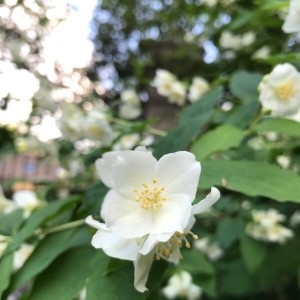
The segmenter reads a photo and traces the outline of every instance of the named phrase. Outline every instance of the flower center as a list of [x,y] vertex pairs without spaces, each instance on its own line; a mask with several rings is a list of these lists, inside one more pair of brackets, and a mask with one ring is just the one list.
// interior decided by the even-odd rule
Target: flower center
[[162,258],[167,260],[173,252],[177,250],[178,249],[182,248],[183,244],[186,248],[190,248],[190,244],[186,237],[186,236],[190,234],[195,241],[199,237],[190,231],[188,231],[183,233],[176,232],[168,241],[164,242],[160,242],[156,245],[155,250],[155,258],[156,260],[160,260]]
[[165,189],[164,187],[158,187],[157,184],[157,179],[153,179],[151,184],[145,183],[142,184],[142,188],[140,189],[134,189],[134,193],[136,194],[135,199],[135,201],[139,202],[141,206],[141,208],[146,209],[152,208],[155,210],[159,209],[163,204],[165,200],[166,202],[166,197],[162,196]]
[[276,92],[279,98],[284,101],[288,101],[295,93],[295,87],[293,83],[289,81],[282,83],[276,88]]

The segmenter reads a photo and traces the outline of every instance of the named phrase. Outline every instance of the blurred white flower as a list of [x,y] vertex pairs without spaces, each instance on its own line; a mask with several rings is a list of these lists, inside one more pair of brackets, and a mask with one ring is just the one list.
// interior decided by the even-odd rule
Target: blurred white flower
[[211,261],[215,261],[222,257],[224,252],[223,251],[221,247],[215,242],[211,242],[208,237],[204,237],[206,238],[199,239],[194,242],[193,246],[207,256]]
[[278,165],[284,169],[288,169],[291,165],[291,157],[284,155],[278,155],[276,158],[276,163],[277,161]]
[[241,47],[241,40],[240,36],[232,34],[231,32],[225,30],[225,31],[222,32],[220,39],[220,46],[226,49],[239,50]]
[[290,225],[293,227],[295,227],[299,225],[300,223],[300,210],[298,210],[294,212],[290,218]]
[[102,112],[92,110],[86,115],[83,122],[82,123],[82,131],[81,136],[88,139],[99,141],[102,145],[106,146],[111,144],[115,136],[114,132],[110,124],[107,119],[106,115]]
[[125,103],[129,103],[133,105],[139,105],[140,101],[139,97],[135,90],[133,89],[126,89],[122,91],[120,97],[121,101]]
[[202,0],[202,2],[201,3],[209,7],[213,7],[217,4],[218,0]]
[[262,210],[252,210],[252,221],[246,225],[246,233],[255,239],[264,241],[269,242],[276,242],[281,244],[285,243],[288,239],[292,238],[294,235],[293,231],[281,225],[280,222],[285,221],[285,216],[281,214],[275,209],[270,209],[266,211]]
[[190,152],[182,151],[165,155],[158,161],[144,147],[140,147],[135,150],[113,151],[105,153],[102,158],[96,161],[96,165],[99,177],[111,189],[107,194],[102,205],[101,216],[105,223],[101,223],[89,217],[85,220],[88,224],[98,229],[92,240],[92,245],[96,248],[102,248],[108,255],[119,258],[133,260],[135,268],[135,286],[138,291],[142,292],[146,290],[145,284],[154,258],[158,259],[162,258],[174,263],[178,263],[183,240],[187,247],[191,247],[185,236],[191,233],[194,238],[196,236],[189,231],[195,222],[194,214],[198,214],[207,209],[219,199],[220,193],[216,188],[212,188],[211,193],[203,200],[192,206],[197,188],[200,171],[200,164]]
[[188,97],[189,101],[194,102],[198,101],[203,95],[204,94],[210,89],[209,84],[204,78],[200,77],[194,77],[191,85],[189,89]]
[[256,37],[255,33],[251,31],[252,32],[247,32],[242,35],[241,38],[241,46],[245,47],[249,46],[255,42]]
[[300,105],[300,74],[294,66],[288,63],[278,65],[273,69],[271,73],[265,76],[259,85],[259,100],[262,104],[263,108],[270,110],[277,115],[282,116],[288,116],[295,115],[299,111]]
[[29,257],[32,253],[34,249],[34,246],[25,243],[21,245],[21,247],[16,251],[15,252],[13,258],[13,268],[15,271],[21,268],[25,262]]
[[183,83],[179,81],[174,81],[171,87],[170,93],[168,97],[169,102],[172,103],[176,104],[180,106],[184,105],[185,103],[185,98],[187,89],[184,83]]
[[256,51],[253,55],[253,58],[261,59],[268,58],[270,55],[271,50],[270,47],[266,46],[264,46],[262,47],[257,50]]
[[139,134],[125,134],[127,135],[123,135],[113,146],[113,150],[129,150],[134,148],[138,143],[140,139],[140,138]]
[[162,289],[162,292],[164,296],[168,299],[176,299],[174,298],[180,297],[189,300],[193,300],[200,299],[202,294],[202,290],[199,286],[194,284],[192,278],[191,274],[185,271],[181,271],[177,273],[176,273],[169,279],[168,284],[167,286]]
[[124,89],[120,95],[121,103],[119,107],[119,113],[122,118],[130,120],[135,119],[140,116],[142,112],[141,107],[141,103],[138,95],[134,89]]
[[71,140],[75,140],[79,139],[83,137],[83,128],[82,128],[84,121],[84,116],[83,112],[77,105],[69,103],[63,102],[61,104],[62,114],[61,118],[57,121],[57,125],[60,130],[65,138],[67,138]]
[[288,13],[283,24],[282,29],[285,33],[295,33],[300,32],[300,4],[299,0],[291,0],[290,2],[289,9]]
[[173,83],[178,80],[176,78],[171,72],[162,69],[158,69],[152,82],[152,86],[156,88],[159,95],[168,97],[171,93]]
[[128,120],[132,120],[137,118],[141,115],[142,111],[140,105],[133,105],[129,103],[121,103],[119,107],[119,113],[120,117]]

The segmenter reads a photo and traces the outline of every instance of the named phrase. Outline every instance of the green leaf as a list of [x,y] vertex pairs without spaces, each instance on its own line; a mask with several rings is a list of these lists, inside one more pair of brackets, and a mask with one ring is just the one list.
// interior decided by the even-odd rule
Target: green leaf
[[260,107],[260,105],[259,101],[256,101],[252,102],[243,104],[240,106],[235,108],[234,111],[231,111],[229,116],[226,118],[225,122],[232,125],[237,126],[240,128],[247,128],[253,121]]
[[0,260],[0,299],[2,299],[2,295],[9,285],[11,273],[12,272],[13,254],[7,254],[9,255],[2,256]]
[[187,272],[193,273],[209,275],[213,275],[215,272],[213,265],[211,264],[199,250],[195,249],[190,249],[183,252],[183,258],[180,262],[180,264],[184,270],[189,271]]
[[182,113],[179,121],[179,125],[166,136],[162,138],[155,144],[155,148],[154,155],[158,158],[167,153],[173,152],[181,150],[185,150],[194,139],[203,131],[204,127],[209,121],[212,115],[212,111],[217,101],[220,97],[222,90],[220,87],[207,93],[200,101],[193,104],[184,109]]
[[121,269],[106,276],[105,276],[107,268],[110,258],[103,253],[104,252],[98,250],[96,254],[91,262],[91,266],[88,283],[87,284],[87,291],[86,300],[123,300],[125,295],[125,299],[139,300],[143,298],[142,294],[138,293],[134,288],[133,281],[134,283],[133,270],[132,265]]
[[229,85],[230,89],[234,96],[235,96],[244,102],[248,102],[257,101],[258,97],[258,93],[257,89],[258,85],[262,79],[261,75],[257,73],[252,73],[244,71],[237,71],[232,77]]
[[21,229],[14,235],[12,240],[8,247],[7,246],[6,252],[16,250],[26,239],[32,235],[34,231],[38,228],[45,222],[52,217],[56,216],[60,212],[68,208],[73,205],[81,199],[78,197],[71,197],[66,199],[53,202],[48,204],[39,210],[33,213]]
[[244,136],[244,131],[230,125],[224,125],[216,128],[216,129],[209,131],[199,138],[192,146],[190,151],[195,154],[197,160],[201,160],[207,157],[211,154],[221,151],[226,150],[233,147],[237,147],[240,143]]
[[220,98],[222,93],[222,87],[218,87],[208,92],[202,97],[200,101],[194,103],[188,106],[182,111],[179,122],[181,126],[182,125],[190,122],[193,118],[197,118],[201,115],[205,114],[209,112],[213,109],[217,102]]
[[220,246],[224,248],[229,248],[232,244],[232,243],[236,241],[243,231],[244,229],[244,225],[241,219],[237,218],[228,218],[219,221],[216,234],[216,238]]
[[71,249],[60,256],[41,274],[37,278],[34,284],[30,297],[31,300],[70,300],[74,299],[85,285],[89,275],[90,263],[96,251],[90,246],[82,246]]
[[[236,260],[225,267],[220,273],[220,277],[219,288],[222,294],[233,296],[243,296],[248,293],[250,293],[254,291],[257,292],[257,284],[252,276],[248,273],[246,268],[241,260]],[[233,298],[228,298],[231,299]]]
[[300,123],[293,120],[277,118],[266,118],[254,128],[255,131],[260,132],[264,132],[271,131],[290,136],[300,136]]
[[241,242],[240,246],[241,254],[247,268],[250,272],[255,272],[262,264],[267,254],[267,249],[265,245],[261,242],[255,240],[245,235],[242,235],[240,241]]
[[66,230],[64,231],[49,235],[41,241],[24,265],[16,275],[12,277],[11,289],[15,289],[24,283],[28,281],[48,267],[52,261],[62,253],[70,248],[89,243],[90,239],[86,227],[83,227],[79,229],[78,228]]
[[14,231],[16,231],[24,220],[23,217],[23,210],[21,209],[17,209],[8,214],[2,213],[0,215],[0,230],[1,234],[5,235],[9,235],[9,236],[13,235]]
[[212,186],[222,186],[230,190],[236,191],[251,196],[263,196],[280,201],[291,201],[300,203],[300,179],[298,175],[291,171],[282,169],[276,166],[262,162],[250,161],[241,161],[220,160],[216,161],[206,161],[202,162],[202,171],[199,186],[204,189],[208,189]]

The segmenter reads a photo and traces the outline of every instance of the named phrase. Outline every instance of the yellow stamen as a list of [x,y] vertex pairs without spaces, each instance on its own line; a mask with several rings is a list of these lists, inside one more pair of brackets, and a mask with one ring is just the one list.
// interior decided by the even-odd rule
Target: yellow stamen
[[276,87],[276,92],[279,98],[284,101],[289,101],[289,100],[295,93],[295,85],[290,81],[286,81],[288,82],[284,82],[278,85],[277,89]]

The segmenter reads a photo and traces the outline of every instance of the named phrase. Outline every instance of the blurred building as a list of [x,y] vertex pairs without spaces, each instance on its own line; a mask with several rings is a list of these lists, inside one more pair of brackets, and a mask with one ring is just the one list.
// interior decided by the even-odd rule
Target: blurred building
[[34,183],[51,182],[57,180],[57,173],[58,167],[55,163],[42,160],[35,156],[29,153],[23,153],[25,154],[9,155],[0,158],[0,184],[7,180],[12,181],[28,181]]

